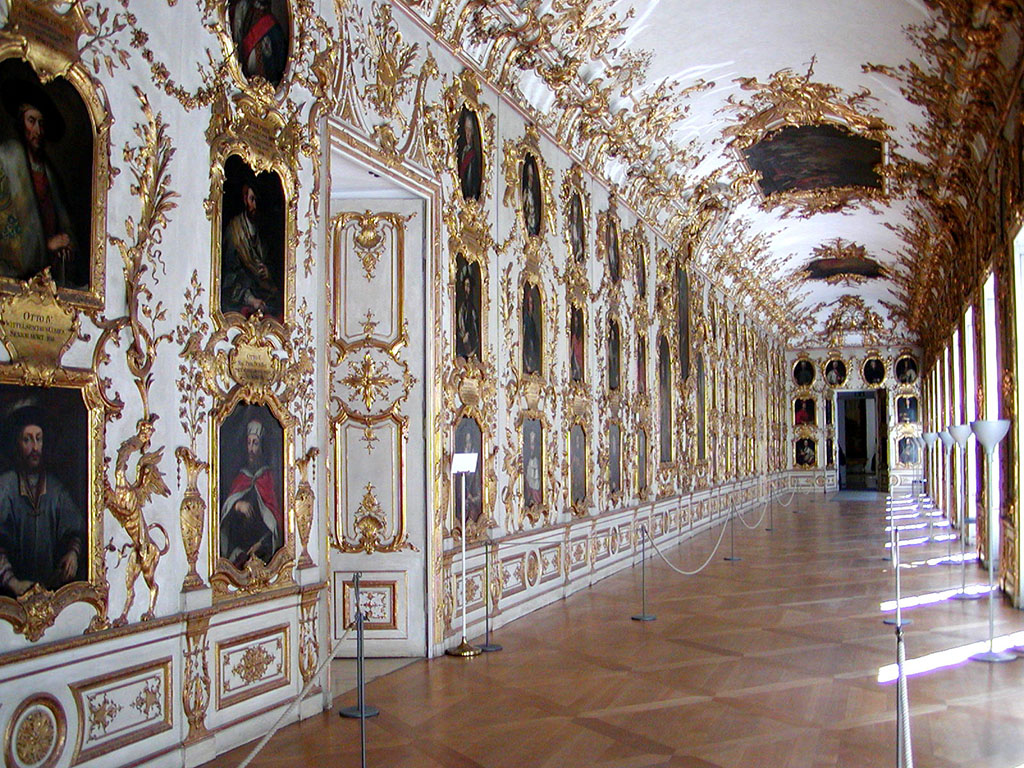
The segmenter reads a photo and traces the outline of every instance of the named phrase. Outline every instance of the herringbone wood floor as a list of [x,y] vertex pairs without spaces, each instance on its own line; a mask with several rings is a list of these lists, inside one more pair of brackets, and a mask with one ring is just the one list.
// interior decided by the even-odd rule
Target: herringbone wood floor
[[[724,562],[719,555],[700,576],[685,579],[654,560],[648,573],[649,607],[658,620],[645,624],[629,621],[638,608],[639,568],[627,571],[501,629],[496,638],[506,650],[469,660],[445,658],[413,663],[369,684],[367,698],[383,712],[368,723],[368,766],[471,768],[638,768],[645,766],[684,768],[801,768],[895,766],[894,685],[877,683],[878,668],[895,660],[894,630],[881,622],[880,601],[892,599],[892,567],[881,559],[886,534],[882,499],[856,502],[818,496],[795,500],[799,514],[776,506],[773,533],[736,526],[736,548],[742,562]],[[1024,763],[1024,660],[999,666],[971,662],[909,678],[913,743],[916,768],[1014,768]],[[331,712],[283,729],[252,766],[359,766],[358,723]],[[914,623],[905,630],[908,659],[988,637],[986,603],[981,601],[948,601],[909,610]],[[904,570],[904,594],[923,594],[959,585],[959,566],[939,565]],[[720,532],[715,529],[664,553],[683,568],[693,569],[708,555]],[[1004,604],[998,609],[997,633],[1024,630],[1024,615]],[[905,561],[945,555],[945,543],[904,548]],[[215,760],[217,766],[236,766],[249,750],[244,747]],[[968,567],[968,583],[983,582],[984,573],[973,564]],[[355,697],[346,694],[336,704],[349,705]]]

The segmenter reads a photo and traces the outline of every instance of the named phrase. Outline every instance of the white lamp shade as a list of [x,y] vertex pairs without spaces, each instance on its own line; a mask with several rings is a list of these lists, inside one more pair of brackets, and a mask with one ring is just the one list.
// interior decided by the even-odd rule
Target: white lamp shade
[[939,438],[939,434],[936,432],[923,432],[923,440],[930,449],[937,442]]
[[919,449],[923,449],[924,445],[924,441],[922,437],[918,436],[912,437],[913,442],[917,445]]
[[951,449],[954,445],[954,441],[952,437],[947,430],[943,430],[938,432],[938,436],[947,451]]
[[1008,419],[1000,419],[998,420],[979,420],[972,422],[970,426],[979,441],[987,452],[991,452],[1000,441],[1004,438],[1008,431],[1011,423]]
[[966,448],[969,439],[972,433],[971,425],[966,424],[952,425],[947,428],[949,433],[960,448]]

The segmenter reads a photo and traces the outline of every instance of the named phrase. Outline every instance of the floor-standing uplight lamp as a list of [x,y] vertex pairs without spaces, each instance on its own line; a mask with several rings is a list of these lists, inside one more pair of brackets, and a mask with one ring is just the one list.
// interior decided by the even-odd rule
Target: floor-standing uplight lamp
[[[983,596],[979,593],[966,593],[966,539],[969,531],[967,513],[966,493],[961,492],[959,495],[961,500],[959,520],[960,526],[960,553],[961,575],[961,588],[959,593],[953,596],[953,599],[964,600],[978,599]],[[961,458],[961,467],[964,463],[967,444],[972,432],[970,425],[966,424],[952,425],[947,428],[956,445],[959,449],[959,454]]]
[[465,493],[466,475],[476,470],[478,453],[458,453],[453,455],[452,466],[452,475],[461,475],[461,555],[462,567],[461,590],[462,612],[462,637],[459,645],[446,651],[448,655],[463,657],[475,656],[481,654],[481,649],[469,643],[466,636],[467,628],[467,609],[466,588],[467,568],[466,541],[467,537],[466,526],[466,506]]
[[950,496],[951,471],[950,466],[952,448],[955,442],[949,432],[945,429],[938,432],[938,436],[942,444],[945,451],[945,461],[943,473],[943,491],[945,511],[950,532],[947,538],[947,561],[951,560],[951,546],[952,526]]
[[985,451],[987,487],[987,506],[988,556],[989,598],[989,646],[987,651],[972,656],[972,660],[988,662],[1004,662],[1017,660],[1016,654],[993,650],[995,597],[994,580],[994,564],[999,541],[998,530],[997,510],[994,504],[994,482],[995,448],[1008,432],[1010,421],[1005,419],[997,420],[978,420],[971,423],[971,428]]

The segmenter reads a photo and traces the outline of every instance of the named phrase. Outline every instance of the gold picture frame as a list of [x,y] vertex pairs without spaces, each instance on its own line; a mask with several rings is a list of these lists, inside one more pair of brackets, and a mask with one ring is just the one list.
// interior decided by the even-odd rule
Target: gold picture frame
[[[67,104],[61,98],[59,107],[50,95],[45,95],[66,125],[71,117],[71,128],[84,121],[88,121],[92,140],[88,186],[87,214],[79,211],[78,217],[88,220],[88,236],[80,249],[89,255],[87,269],[78,271],[78,276],[88,276],[88,286],[62,284],[58,286],[58,295],[62,301],[84,309],[102,310],[105,305],[105,290],[107,235],[107,199],[110,186],[110,128],[113,121],[105,91],[77,54],[77,37],[89,27],[80,8],[76,6],[63,15],[50,8],[38,10],[26,0],[15,0],[11,4],[7,28],[0,33],[0,69],[9,76],[17,75],[15,61],[23,62],[24,78],[30,82],[34,77],[40,90],[72,92],[81,101],[81,105]],[[16,293],[26,280],[13,277],[0,277],[0,293]],[[77,168],[76,163],[68,158],[58,157],[62,172]],[[72,142],[80,142],[81,124],[78,131],[71,131],[77,138],[68,138],[66,152],[73,156]],[[81,184],[73,184],[72,194],[77,194]],[[58,276],[54,276],[58,283],[66,283]],[[60,87],[63,82],[69,89]]]
[[[33,381],[16,368],[0,365],[0,404],[4,409],[4,439],[13,441],[5,448],[4,477],[8,483],[20,483],[13,461],[6,459],[7,450],[14,451],[14,435],[6,432],[17,428],[18,418],[13,408],[34,408],[45,424],[39,424],[43,440],[40,453],[44,463],[51,443],[68,452],[68,443],[45,439],[52,426],[53,414],[60,414],[60,429],[79,433],[71,437],[84,444],[86,455],[84,462],[70,451],[51,481],[49,469],[45,475],[49,495],[56,500],[67,499],[73,504],[77,495],[85,506],[81,516],[86,529],[77,548],[77,572],[81,577],[46,586],[31,578],[33,585],[19,596],[0,596],[0,618],[11,624],[14,631],[33,641],[39,640],[65,609],[74,604],[86,603],[97,611],[89,625],[90,631],[108,627],[108,591],[104,526],[106,506],[104,495],[106,484],[104,456],[105,424],[118,413],[103,395],[98,377],[93,371],[58,367],[52,371],[45,384]],[[53,509],[63,523],[69,509]],[[11,561],[13,576],[18,577],[19,561]],[[58,495],[52,484],[70,490]],[[82,411],[75,412],[79,399]],[[54,577],[64,580],[58,571]],[[35,424],[27,418],[20,421]]]

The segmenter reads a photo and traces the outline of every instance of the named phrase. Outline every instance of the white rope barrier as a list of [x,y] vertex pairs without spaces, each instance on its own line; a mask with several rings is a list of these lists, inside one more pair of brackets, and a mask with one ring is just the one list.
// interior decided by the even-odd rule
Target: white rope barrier
[[697,569],[693,571],[686,571],[677,567],[670,562],[661,551],[651,535],[650,531],[645,528],[646,535],[655,551],[669,568],[683,576],[691,576],[699,574],[712,561],[720,546],[728,526],[728,519],[722,526],[722,531],[716,544],[713,550],[704,563]]
[[761,515],[755,523],[749,524],[743,519],[743,513],[737,513],[737,516],[742,524],[749,530],[753,530],[758,529],[766,516],[770,499],[763,503]]
[[348,639],[352,630],[350,626],[334,645],[300,692],[284,711],[272,727],[263,737],[252,751],[237,768],[246,768],[265,746],[268,741],[275,735],[295,706],[304,699],[308,691],[327,665],[333,658],[341,643]]
[[795,496],[795,491],[791,491],[791,494],[789,500],[785,502],[777,502],[783,507],[789,507],[792,503]]

